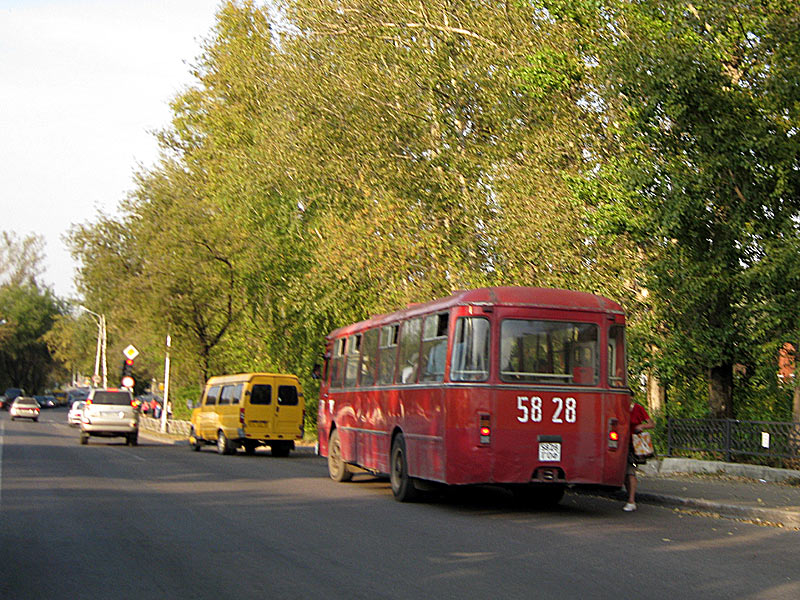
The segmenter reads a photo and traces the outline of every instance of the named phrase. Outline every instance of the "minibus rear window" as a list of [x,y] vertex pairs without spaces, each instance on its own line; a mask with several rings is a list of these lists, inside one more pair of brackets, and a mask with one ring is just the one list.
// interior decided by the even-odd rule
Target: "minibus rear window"
[[250,405],[267,405],[271,404],[271,385],[261,384],[257,384],[253,386],[250,397]]

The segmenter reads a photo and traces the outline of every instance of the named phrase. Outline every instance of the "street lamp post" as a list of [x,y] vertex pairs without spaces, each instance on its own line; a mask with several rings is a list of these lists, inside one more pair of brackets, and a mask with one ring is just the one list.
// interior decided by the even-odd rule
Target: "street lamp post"
[[106,319],[104,314],[99,314],[90,310],[81,304],[79,308],[96,318],[96,322],[98,326],[98,335],[96,356],[93,383],[96,383],[99,378],[99,368],[102,359],[102,380],[103,388],[107,388],[107,360],[106,356],[107,340]]

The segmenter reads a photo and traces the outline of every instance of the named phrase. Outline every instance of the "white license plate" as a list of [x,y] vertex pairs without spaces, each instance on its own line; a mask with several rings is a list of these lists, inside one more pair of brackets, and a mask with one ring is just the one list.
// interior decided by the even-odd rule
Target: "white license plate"
[[539,460],[543,462],[561,462],[561,442],[539,442]]

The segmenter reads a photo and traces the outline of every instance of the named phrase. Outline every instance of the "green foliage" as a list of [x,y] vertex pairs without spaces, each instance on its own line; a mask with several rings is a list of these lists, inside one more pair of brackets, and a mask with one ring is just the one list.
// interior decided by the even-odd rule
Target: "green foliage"
[[55,298],[49,289],[40,289],[34,282],[17,285],[7,284],[0,286],[0,316],[5,322],[0,325],[0,388],[21,387],[31,394],[41,392],[56,382],[52,379],[54,366],[44,338],[63,308],[59,300]]
[[[800,54],[798,7],[782,0],[753,3],[713,0],[700,6],[669,0],[650,2],[559,0],[449,3],[438,0],[282,0],[277,19],[252,2],[224,2],[195,69],[196,84],[172,101],[173,123],[159,134],[163,159],[141,173],[119,216],[74,228],[69,240],[81,266],[79,285],[89,307],[108,316],[113,355],[130,342],[140,348],[143,376],[159,378],[166,332],[172,335],[175,390],[194,390],[208,375],[256,370],[295,372],[305,380],[308,425],[316,409],[316,383],[307,378],[327,332],[348,322],[469,287],[500,284],[558,286],[601,293],[621,301],[629,312],[632,372],[653,372],[668,385],[667,413],[685,416],[727,410],[738,414],[786,414],[786,393],[774,383],[775,351],[785,339],[800,339],[797,143]],[[708,382],[727,373],[733,382],[733,402]]]

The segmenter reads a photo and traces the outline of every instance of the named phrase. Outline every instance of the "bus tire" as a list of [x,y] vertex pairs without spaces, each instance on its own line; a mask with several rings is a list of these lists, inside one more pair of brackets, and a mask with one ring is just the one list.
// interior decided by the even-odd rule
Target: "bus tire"
[[419,495],[419,490],[415,487],[413,478],[408,475],[408,468],[406,448],[404,438],[402,434],[398,434],[394,439],[392,445],[390,459],[390,479],[392,491],[395,499],[400,502],[411,502],[417,499]]
[[352,480],[352,473],[347,464],[343,459],[341,451],[341,443],[339,437],[338,430],[334,429],[331,433],[328,446],[328,465],[329,475],[331,479],[337,482],[346,482]]

